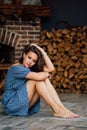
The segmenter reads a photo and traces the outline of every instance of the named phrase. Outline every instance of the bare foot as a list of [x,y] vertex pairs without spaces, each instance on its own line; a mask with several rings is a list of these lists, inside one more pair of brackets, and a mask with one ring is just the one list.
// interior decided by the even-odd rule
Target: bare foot
[[63,109],[65,110],[59,110],[59,112],[58,113],[54,113],[52,114],[56,117],[65,118],[71,119],[74,118],[79,118],[80,116],[79,115],[72,112],[67,109]]

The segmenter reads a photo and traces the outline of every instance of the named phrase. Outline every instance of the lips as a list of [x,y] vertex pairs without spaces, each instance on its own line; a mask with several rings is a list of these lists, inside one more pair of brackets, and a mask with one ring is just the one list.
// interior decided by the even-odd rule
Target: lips
[[27,64],[28,67],[31,67],[31,64]]

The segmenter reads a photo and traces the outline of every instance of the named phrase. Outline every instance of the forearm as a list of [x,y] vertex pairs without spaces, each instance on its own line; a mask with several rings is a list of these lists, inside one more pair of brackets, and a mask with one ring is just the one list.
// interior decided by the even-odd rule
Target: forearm
[[49,71],[50,72],[54,71],[54,66],[50,59],[46,53],[47,52],[42,52],[43,57],[45,61],[46,66]]
[[29,79],[40,81],[44,80],[50,76],[51,75],[47,72],[37,72],[39,73],[35,72],[29,72],[29,74],[27,74],[26,78]]
[[38,74],[39,76],[40,81],[41,80],[46,80],[44,79],[49,78],[50,74],[47,72],[39,72]]

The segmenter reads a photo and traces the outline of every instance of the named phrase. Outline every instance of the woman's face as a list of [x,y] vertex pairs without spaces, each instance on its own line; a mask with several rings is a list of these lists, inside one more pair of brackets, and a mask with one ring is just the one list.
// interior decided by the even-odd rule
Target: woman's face
[[38,55],[35,53],[31,51],[29,52],[28,53],[23,55],[23,64],[26,68],[30,68],[34,66],[36,63],[38,59]]

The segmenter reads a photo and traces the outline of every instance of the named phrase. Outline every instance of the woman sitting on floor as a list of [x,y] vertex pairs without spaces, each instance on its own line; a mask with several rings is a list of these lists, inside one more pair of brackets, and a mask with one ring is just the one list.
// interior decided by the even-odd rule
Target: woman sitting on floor
[[53,111],[53,115],[57,117],[70,118],[75,118],[80,117],[76,114],[75,114],[66,108],[64,106],[60,100],[53,86],[50,81],[51,76],[50,72],[54,71],[54,67],[50,59],[46,53],[40,46],[33,44],[29,45],[27,45],[24,50],[21,58],[18,63],[12,65],[8,71],[7,74],[4,87],[4,92],[2,98],[2,106],[4,110],[5,113],[9,115],[15,115],[26,116],[31,115],[35,113],[39,112],[40,108],[40,96],[43,98],[52,109]]

